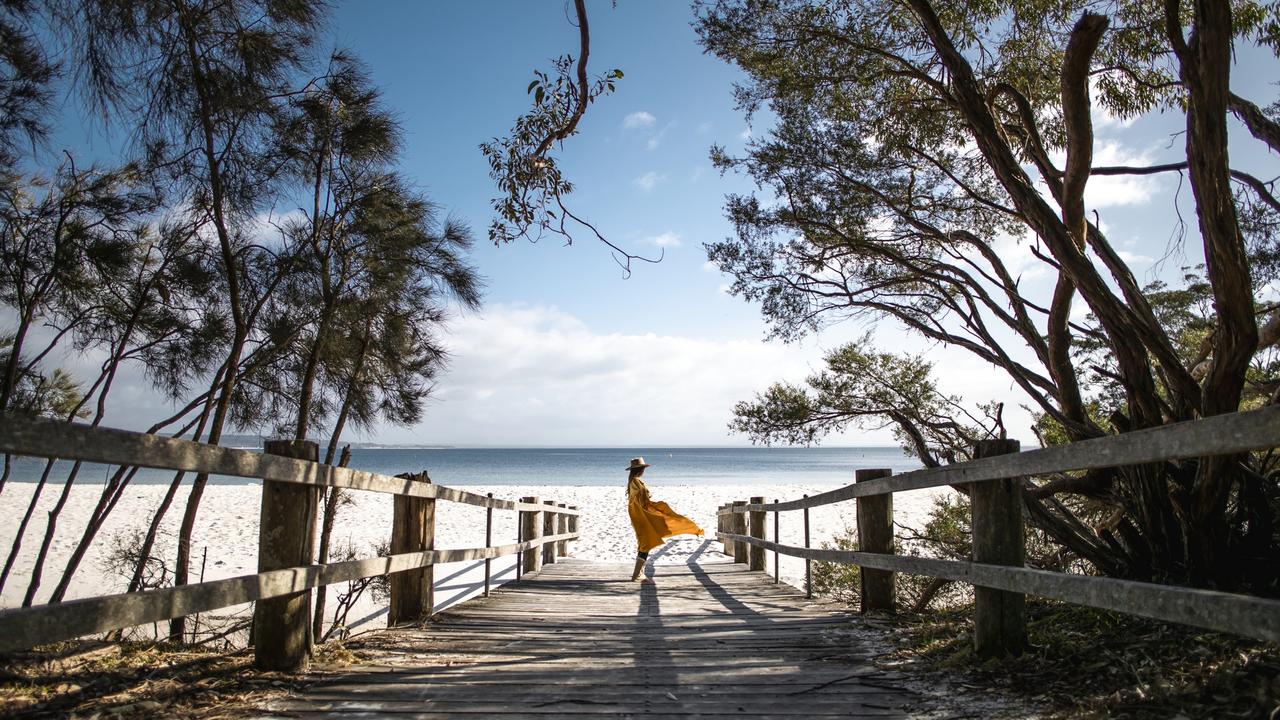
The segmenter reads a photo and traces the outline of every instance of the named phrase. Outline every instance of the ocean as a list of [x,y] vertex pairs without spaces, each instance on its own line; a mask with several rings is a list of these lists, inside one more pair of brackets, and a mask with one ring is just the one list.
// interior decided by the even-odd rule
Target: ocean
[[[874,447],[694,448],[639,447],[635,448],[454,448],[352,447],[352,468],[390,475],[426,471],[434,482],[448,486],[501,485],[555,485],[594,486],[624,484],[630,458],[641,456],[652,465],[644,475],[647,485],[708,485],[845,484],[852,483],[856,468],[891,468],[896,474],[920,467],[920,463],[897,448]],[[44,469],[44,460],[15,457],[10,481],[24,483],[38,481]],[[103,483],[114,468],[85,463],[76,484]],[[134,484],[167,484],[172,480],[172,471],[144,469],[132,480]],[[49,483],[61,484],[72,464],[61,460],[50,474]],[[219,484],[242,484],[258,482],[250,479],[214,476],[209,482]]]

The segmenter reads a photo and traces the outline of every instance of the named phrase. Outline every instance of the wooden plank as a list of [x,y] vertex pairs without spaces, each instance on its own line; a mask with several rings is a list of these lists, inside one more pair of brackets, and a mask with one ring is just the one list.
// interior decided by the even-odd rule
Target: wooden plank
[[[26,456],[56,458],[108,464],[188,471],[325,487],[338,487],[450,501],[481,507],[508,510],[528,509],[513,501],[493,498],[440,485],[426,485],[390,476],[172,438],[157,435],[0,413],[0,452]],[[575,516],[581,512],[567,509],[562,511]]]
[[204,612],[297,592],[320,586],[417,568],[423,566],[506,556],[537,548],[543,543],[578,538],[572,534],[568,536],[552,536],[526,542],[490,548],[453,549],[416,552],[320,565],[290,568],[178,587],[95,597],[27,608],[0,610],[0,653],[24,649],[40,644],[72,639],[90,634],[151,623],[200,612]]
[[653,584],[638,585],[616,578],[628,568],[563,558],[523,581],[498,588],[491,597],[454,607],[423,627],[372,634],[349,645],[372,663],[314,683],[294,697],[274,702],[264,709],[284,715],[306,717],[384,716],[397,717],[740,717],[910,717],[907,707],[918,697],[901,675],[874,667],[871,648],[850,644],[849,614],[826,603],[808,601],[792,587],[767,584],[768,576],[739,565],[656,565]]
[[973,585],[1011,591],[1239,635],[1272,642],[1280,642],[1280,601],[1245,595],[1100,577],[1076,575],[1041,570],[909,556],[807,548],[756,540],[747,536],[721,533],[729,541],[760,542],[764,548],[787,555],[817,561],[850,564],[965,582]]
[[795,500],[734,507],[731,512],[800,510],[868,496],[1022,476],[1160,462],[1269,449],[1280,446],[1280,406],[1270,406],[1256,410],[1222,415],[1003,456],[989,458],[936,468],[926,468],[875,481],[853,485]]

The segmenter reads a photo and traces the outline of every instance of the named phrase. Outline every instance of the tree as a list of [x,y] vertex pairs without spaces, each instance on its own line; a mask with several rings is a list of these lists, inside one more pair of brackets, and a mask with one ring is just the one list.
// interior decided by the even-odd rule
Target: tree
[[[472,240],[466,227],[450,220],[440,228],[434,206],[410,190],[394,168],[400,150],[400,129],[359,64],[345,53],[335,53],[326,74],[293,98],[278,130],[290,173],[307,193],[299,218],[282,225],[292,268],[272,304],[267,325],[288,328],[287,340],[274,349],[272,360],[244,377],[241,387],[251,389],[238,416],[241,425],[273,424],[276,430],[304,440],[313,427],[330,425],[324,463],[332,463],[347,423],[366,428],[380,421],[406,425],[418,421],[432,381],[445,356],[431,330],[446,319],[445,309],[451,300],[468,309],[479,307],[481,282],[463,257]],[[317,561],[328,563],[332,527],[344,493],[336,487],[325,492]],[[327,591],[317,588],[313,636],[321,637]]]
[[573,191],[573,184],[564,178],[552,151],[575,134],[590,104],[613,91],[624,73],[614,68],[592,82],[587,70],[590,53],[590,29],[584,0],[573,0],[579,36],[579,52],[577,59],[567,54],[555,59],[551,74],[537,69],[526,91],[534,100],[531,110],[517,119],[509,135],[480,145],[490,165],[490,176],[503,194],[490,202],[497,216],[490,224],[489,239],[496,244],[508,243],[521,238],[537,241],[547,234],[561,237],[572,244],[574,230],[584,230],[611,249],[615,260],[629,275],[632,261],[657,262],[662,258],[652,259],[630,253],[611,242],[591,223],[574,213],[565,203],[565,197]]
[[[1227,111],[1240,115],[1254,137],[1273,150],[1275,117],[1227,91],[1231,44],[1251,36],[1275,48],[1261,4],[1246,2],[1151,3],[1011,2],[1005,3],[860,0],[833,6],[791,0],[756,2],[700,3],[697,27],[706,49],[742,67],[749,79],[737,92],[748,113],[767,106],[777,117],[776,128],[737,159],[716,148],[712,157],[722,169],[744,171],[778,201],[733,195],[726,206],[737,237],[708,246],[709,256],[734,277],[733,292],[760,304],[777,337],[788,339],[857,315],[891,318],[925,337],[972,353],[1006,373],[1066,439],[1077,440],[1235,410],[1248,400],[1248,369],[1259,348],[1246,239],[1236,208],[1245,207],[1267,219],[1250,227],[1274,227],[1278,205],[1269,185],[1230,166],[1225,144]],[[1085,539],[1107,550],[1103,571],[1138,578],[1275,592],[1274,494],[1243,457],[1087,473],[1050,486],[1052,492],[1111,496],[1120,520]],[[1083,192],[1091,176],[1184,171],[1192,183],[1215,308],[1208,372],[1198,379],[1128,267],[1097,224],[1085,215]],[[1144,168],[1093,166],[1090,83],[1102,108],[1119,117],[1187,108],[1186,162]],[[1074,354],[1082,338],[1105,347],[1114,367],[1100,383],[1121,401],[1107,419],[1096,417]],[[1039,297],[1012,272],[993,244],[1006,236],[1023,240],[1057,280],[1052,292]],[[1077,294],[1097,321],[1087,326],[1070,320]]]
[[[139,139],[150,152],[167,158],[175,181],[195,217],[207,221],[220,258],[230,332],[219,388],[209,396],[215,407],[205,433],[208,443],[218,444],[229,418],[240,363],[253,334],[258,311],[278,278],[270,251],[254,242],[251,229],[254,213],[269,203],[277,178],[273,167],[263,161],[272,158],[271,119],[295,75],[305,64],[321,18],[322,5],[312,0],[160,1],[90,0],[69,9],[67,26],[80,37],[81,65],[92,94],[105,105],[125,110],[140,120]],[[187,583],[191,535],[208,475],[199,474],[193,482],[179,535],[175,584]],[[181,617],[171,622],[171,636],[181,637],[186,622]]]

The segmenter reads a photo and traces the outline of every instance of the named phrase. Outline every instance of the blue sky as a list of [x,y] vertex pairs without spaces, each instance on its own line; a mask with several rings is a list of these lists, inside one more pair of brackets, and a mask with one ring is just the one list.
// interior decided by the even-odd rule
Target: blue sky
[[[577,51],[577,33],[563,1],[507,2],[347,2],[335,4],[329,42],[361,56],[406,130],[403,171],[448,213],[471,224],[478,241],[473,260],[489,283],[485,308],[451,323],[447,336],[453,359],[420,426],[378,429],[378,441],[478,445],[610,446],[746,444],[746,438],[726,434],[731,407],[776,380],[800,381],[821,362],[823,351],[872,329],[881,349],[924,353],[937,364],[941,386],[972,401],[1004,400],[1010,435],[1030,443],[1029,417],[1009,380],[963,352],[935,348],[889,324],[839,327],[795,346],[767,343],[757,308],[724,293],[729,279],[708,267],[702,245],[731,234],[722,210],[725,193],[750,190],[743,178],[718,176],[707,159],[712,143],[740,152],[750,135],[767,132],[767,123],[751,128],[733,104],[732,87],[739,71],[700,51],[687,2],[588,2],[592,28],[591,75],[619,67],[625,74],[615,93],[595,103],[560,155],[565,175],[577,185],[569,204],[618,244],[644,256],[666,251],[660,264],[637,263],[627,279],[603,246],[586,238],[568,248],[555,238],[495,247],[485,240],[494,188],[478,144],[505,133],[530,102],[525,91],[535,68],[548,68],[552,57]],[[1188,190],[1173,176],[1093,179],[1085,199],[1142,281],[1179,275],[1179,267],[1202,262]],[[1096,114],[1095,164],[1145,164],[1165,161],[1181,152],[1183,119],[1178,113],[1124,122]],[[1242,49],[1233,77],[1233,89],[1265,106],[1275,100],[1274,60],[1253,49]],[[108,424],[141,428],[168,407],[136,377],[119,389]],[[995,241],[1033,294],[1048,292],[1052,278],[1030,258],[1024,245],[1006,237]],[[1235,164],[1269,178],[1280,174],[1280,164],[1232,125]],[[892,445],[888,431],[852,432],[827,442],[845,445]],[[60,133],[59,141],[105,147],[89,130],[73,126]],[[1174,244],[1174,195],[1191,224],[1184,244]]]

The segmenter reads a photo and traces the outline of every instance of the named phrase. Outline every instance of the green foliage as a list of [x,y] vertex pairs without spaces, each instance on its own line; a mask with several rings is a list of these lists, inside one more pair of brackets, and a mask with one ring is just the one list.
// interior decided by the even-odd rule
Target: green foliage
[[829,351],[825,359],[825,369],[807,379],[808,389],[784,383],[774,384],[752,402],[738,402],[729,429],[748,434],[755,443],[813,444],[828,433],[841,431],[851,425],[870,430],[890,426],[906,452],[930,466],[967,458],[975,440],[993,432],[998,423],[998,407],[967,409],[959,398],[939,393],[932,375],[932,365],[919,356],[901,355],[876,351],[866,338]]

